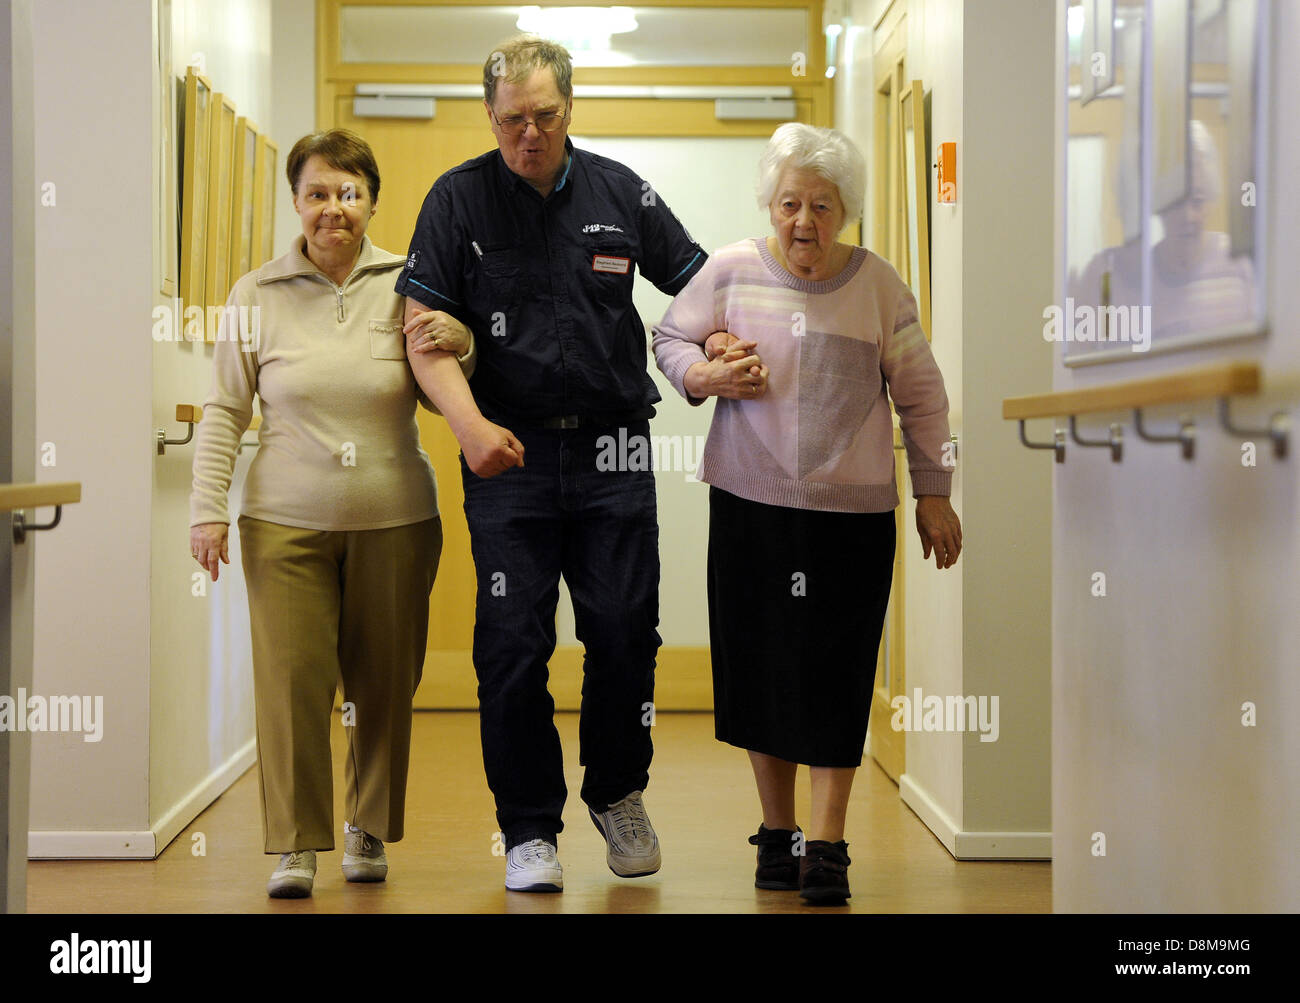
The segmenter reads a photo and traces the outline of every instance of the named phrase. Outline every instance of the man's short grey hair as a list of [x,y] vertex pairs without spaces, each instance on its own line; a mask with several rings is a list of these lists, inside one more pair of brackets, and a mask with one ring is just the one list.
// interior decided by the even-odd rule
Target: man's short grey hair
[[760,208],[768,209],[776,195],[782,174],[789,169],[805,169],[814,171],[835,185],[844,208],[846,225],[859,218],[863,207],[865,184],[865,161],[856,146],[841,132],[800,123],[786,123],[777,128],[760,158],[757,200]]
[[484,95],[489,107],[493,105],[498,81],[502,79],[517,85],[527,80],[535,70],[545,67],[552,71],[559,93],[567,105],[572,97],[572,65],[570,55],[564,47],[549,40],[532,35],[518,35],[498,45],[486,60],[483,70]]

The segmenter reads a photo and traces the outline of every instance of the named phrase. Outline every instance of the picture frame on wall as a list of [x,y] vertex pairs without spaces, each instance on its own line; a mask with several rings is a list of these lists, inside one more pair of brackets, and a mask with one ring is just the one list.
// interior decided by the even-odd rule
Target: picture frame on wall
[[240,278],[254,267],[252,263],[254,236],[254,186],[256,175],[256,156],[259,134],[253,124],[244,116],[236,119],[233,161],[234,187],[232,202],[232,241],[227,286],[232,287]]
[[182,145],[183,149],[181,218],[180,295],[185,307],[205,305],[205,288],[207,268],[206,252],[208,241],[213,92],[209,80],[190,67],[186,73]]
[[[223,94],[213,94],[210,135],[211,167],[209,174],[208,205],[208,227],[209,243],[205,268],[204,307],[224,306],[230,287],[229,275],[231,248],[231,218],[234,181],[234,149],[236,110],[233,101]],[[218,333],[215,323],[205,325],[206,341],[215,342]]]
[[1269,3],[1265,0],[1163,0],[1155,4],[1124,8],[1119,84],[1084,106],[1064,80],[1066,164],[1062,204],[1065,238],[1058,314],[1043,328],[1046,339],[1061,342],[1061,360],[1067,367],[1136,360],[1149,356],[1270,335],[1268,235],[1272,219],[1267,168],[1270,137]]
[[179,209],[177,195],[177,165],[179,146],[177,140],[182,131],[177,108],[177,78],[172,68],[172,43],[171,0],[157,0],[157,40],[158,120],[157,165],[160,203],[158,207],[157,281],[158,291],[169,298],[177,295],[179,263],[180,235]]
[[903,135],[905,202],[907,210],[908,283],[917,302],[921,324],[928,340],[931,336],[930,256],[928,165],[929,141],[923,82],[913,79],[903,92],[900,106]]
[[255,268],[274,258],[275,193],[276,189],[278,147],[268,136],[258,134],[255,173],[253,207],[253,221],[254,233],[251,267]]

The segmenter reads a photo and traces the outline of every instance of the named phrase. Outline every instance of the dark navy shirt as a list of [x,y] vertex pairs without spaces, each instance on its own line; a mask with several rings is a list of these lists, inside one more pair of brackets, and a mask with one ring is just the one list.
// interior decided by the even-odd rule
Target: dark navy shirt
[[567,138],[568,167],[546,200],[507,167],[498,149],[466,162],[440,176],[425,199],[395,292],[457,317],[474,333],[479,360],[469,384],[481,411],[490,419],[537,419],[571,415],[607,415],[643,410],[661,399],[647,372],[647,334],[631,300],[635,268],[667,295],[676,295],[705,262],[706,255],[649,185],[621,163],[574,148]]

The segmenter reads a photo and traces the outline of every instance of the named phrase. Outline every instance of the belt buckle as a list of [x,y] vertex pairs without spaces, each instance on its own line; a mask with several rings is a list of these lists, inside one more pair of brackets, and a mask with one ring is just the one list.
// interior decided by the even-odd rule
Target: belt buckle
[[575,429],[579,427],[579,416],[575,415],[566,415],[555,419],[556,427],[563,429]]

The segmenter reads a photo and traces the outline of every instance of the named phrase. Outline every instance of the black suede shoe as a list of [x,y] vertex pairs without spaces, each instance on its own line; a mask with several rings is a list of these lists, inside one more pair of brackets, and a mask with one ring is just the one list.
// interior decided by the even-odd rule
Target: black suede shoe
[[834,843],[818,840],[805,843],[805,855],[801,861],[799,887],[800,895],[809,905],[841,905],[851,896],[847,876],[847,868],[851,862],[847,852],[847,843],[842,840]]
[[760,822],[759,831],[748,839],[749,843],[758,847],[755,887],[770,890],[799,890],[800,858],[795,855],[795,837],[803,831],[796,826],[796,830],[768,829]]

